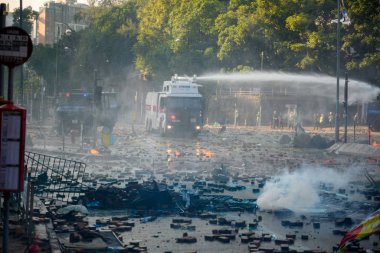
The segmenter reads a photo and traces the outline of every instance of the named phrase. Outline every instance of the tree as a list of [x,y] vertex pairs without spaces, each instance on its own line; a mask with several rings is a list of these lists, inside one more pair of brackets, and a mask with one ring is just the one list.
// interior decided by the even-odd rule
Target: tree
[[380,44],[380,38],[379,34],[380,26],[380,6],[378,2],[371,0],[359,0],[355,1],[346,1],[349,16],[352,21],[351,25],[344,27],[344,34],[342,38],[343,43],[342,47],[346,54],[346,68],[355,75],[356,75],[362,78],[366,78],[373,83],[377,83],[380,78],[380,52],[378,47]]
[[226,11],[226,5],[220,1],[216,0],[198,0],[190,1],[178,0],[173,2],[172,6],[174,6],[169,14],[168,25],[171,34],[170,41],[170,46],[173,57],[169,66],[174,73],[193,74],[201,73],[208,69],[208,71],[219,68],[219,63],[216,56],[217,52],[217,31],[215,28],[215,21],[218,16]]
[[94,73],[97,72],[99,78],[103,80],[105,85],[117,85],[125,81],[125,76],[124,72],[126,67],[134,63],[133,45],[135,44],[137,33],[137,22],[135,1],[127,1],[122,4],[97,7],[93,6],[85,13],[82,16],[89,25],[87,29],[73,33],[69,36],[64,36],[61,43],[70,49],[64,54],[68,57],[68,61],[72,63],[70,68],[67,73],[70,78],[72,85],[79,88],[92,88],[94,81]]
[[238,65],[256,68],[257,70],[260,66],[260,56],[262,51],[265,56],[265,67],[271,69],[294,70],[298,69],[322,71],[324,64],[324,58],[319,56],[322,54],[327,54],[331,47],[334,37],[330,36],[333,28],[326,26],[332,18],[331,11],[327,11],[332,8],[331,1],[311,1],[297,2],[289,0],[258,0],[254,1],[231,1],[228,11],[218,17],[216,24],[219,33],[218,42],[219,47],[218,58],[226,64],[228,69],[236,68]]
[[[76,87],[85,85],[91,86],[94,80],[93,71],[97,70],[101,77],[111,83],[122,83],[125,79],[125,69],[134,66],[144,78],[151,78],[162,81],[174,74],[200,74],[212,71],[243,71],[259,69],[263,60],[264,70],[301,71],[310,71],[335,75],[336,57],[336,25],[330,22],[336,18],[336,0],[301,1],[287,0],[232,0],[228,1],[212,0],[131,0],[127,1],[119,0],[102,1],[94,0],[88,11],[81,16],[89,25],[87,29],[74,33],[69,37],[65,35],[49,56],[46,52],[50,49],[35,47],[35,55],[48,58],[44,60],[31,59],[37,66],[32,66],[38,74],[43,74],[45,79],[50,80],[52,74],[46,72],[53,64],[44,68],[41,64],[48,61],[58,52],[60,68],[70,84]],[[343,50],[354,54],[341,66],[350,70],[350,74],[376,83],[379,77],[380,56],[377,47],[379,43],[379,7],[370,0],[345,1],[353,24],[342,28]]]
[[[29,34],[31,34],[33,26],[33,21],[38,13],[34,11],[33,10],[31,6],[27,6],[29,7],[23,9],[22,14],[22,28]],[[16,26],[20,27],[20,8],[15,8],[13,14],[13,25]]]
[[225,3],[215,0],[196,0],[192,1],[178,0],[174,0],[166,1],[161,0],[157,1],[139,1],[138,16],[140,21],[139,26],[139,33],[137,43],[135,47],[136,51],[136,66],[141,72],[156,73],[160,73],[166,77],[175,73],[186,74],[199,73],[203,71],[207,68],[211,69],[218,65],[216,54],[217,50],[216,37],[217,35],[214,24],[215,20],[219,14],[225,11]]
[[[47,85],[47,94],[52,96],[54,92],[54,87],[56,80],[55,81],[56,67],[56,63],[51,61],[57,60],[55,58],[56,52],[55,48],[49,46],[41,45],[35,45],[31,56],[27,64],[31,71],[41,77],[46,81]],[[29,77],[31,76],[33,75],[29,75]]]
[[137,40],[135,47],[134,46],[136,57],[136,68],[140,71],[142,75],[149,76],[156,72],[168,73],[167,68],[165,71],[165,66],[168,66],[170,55],[170,46],[169,42],[170,38],[170,32],[167,26],[168,20],[168,14],[170,11],[169,1],[161,0],[152,1],[146,0],[139,0],[137,3],[137,16],[139,20],[139,24]]

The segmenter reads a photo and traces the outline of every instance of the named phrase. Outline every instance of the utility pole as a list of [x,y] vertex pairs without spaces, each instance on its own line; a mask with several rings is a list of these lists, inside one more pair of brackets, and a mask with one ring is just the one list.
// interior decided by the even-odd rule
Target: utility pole
[[[6,5],[5,3],[1,3],[0,8],[0,29],[4,27],[5,27],[6,19],[7,12]],[[4,67],[1,63],[0,66],[0,99],[4,99]]]
[[[95,103],[100,103],[101,101],[101,87],[98,87],[97,83],[98,79],[97,72],[98,72],[96,68],[94,71],[94,83],[93,102],[93,112],[92,110],[93,116],[93,148],[96,148],[97,142],[97,104]],[[100,98],[99,96],[100,94]]]
[[[20,103],[23,107],[24,105],[24,73],[23,72],[24,68],[22,64],[20,67]],[[20,0],[20,28],[23,29],[23,0]]]
[[[1,169],[3,172],[4,176],[0,177],[0,192],[4,192],[4,200],[3,207],[4,211],[3,218],[3,252],[8,253],[9,215],[9,201],[11,192],[23,192],[24,162],[22,158],[24,155],[26,128],[26,109],[13,105],[13,73],[14,67],[24,64],[28,60],[31,55],[33,46],[29,35],[22,29],[18,27],[6,27],[1,29],[0,34],[2,45],[11,45],[11,48],[0,51],[0,62],[8,67],[8,94],[7,98],[8,102],[0,107],[1,129],[11,129],[15,132],[9,131],[2,131],[0,150],[2,157],[0,164]],[[10,166],[7,161],[12,161]],[[13,37],[9,35],[18,35]]]
[[345,80],[344,97],[344,110],[345,120],[344,137],[344,142],[347,143],[347,134],[348,116],[348,74],[346,70],[345,76]]
[[339,86],[340,66],[340,47],[341,49],[340,42],[340,0],[337,0],[337,34],[336,41],[337,39],[336,50],[337,57],[336,74],[337,83],[336,86],[336,104],[335,123],[335,142],[337,143],[339,140]]

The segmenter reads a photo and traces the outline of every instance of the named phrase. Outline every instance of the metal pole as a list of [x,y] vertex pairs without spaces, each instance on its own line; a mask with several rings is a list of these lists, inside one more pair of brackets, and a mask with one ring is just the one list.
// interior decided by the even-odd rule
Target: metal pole
[[335,124],[335,142],[339,142],[339,86],[340,66],[340,18],[340,0],[337,0],[337,38],[336,51],[337,57],[336,76],[337,81],[336,88],[336,105]]
[[7,96],[8,101],[13,101],[13,68],[10,68],[9,66],[8,71],[8,98]]
[[[25,65],[21,65],[20,68],[20,104],[23,105],[24,105],[24,76],[23,78],[24,74],[23,67]],[[23,29],[23,2],[24,1],[20,0],[20,28]]]
[[[56,44],[55,53],[56,53],[55,58],[55,78],[53,90],[53,94],[54,100],[55,100],[56,100],[56,96],[57,92],[56,92],[58,84],[58,57],[59,53],[58,55],[59,45],[57,40]],[[53,101],[55,102],[57,101],[55,101]]]
[[23,16],[22,18],[23,14],[22,16],[23,12],[23,2],[24,1],[20,0],[20,17],[19,15],[20,21],[20,28],[23,28]]
[[263,71],[263,61],[264,53],[262,50],[261,55],[261,71]]
[[[259,120],[259,125],[257,126],[261,127],[262,112],[262,108],[260,104],[259,111],[260,114],[259,117],[260,115]],[[261,104],[261,99],[260,102]]]
[[81,142],[81,150],[83,150],[83,122],[81,122],[80,134]]
[[371,145],[371,133],[370,124],[368,124],[368,144]]
[[40,89],[41,87],[40,95],[41,97],[40,106],[39,110],[40,108],[39,116],[41,127],[42,125],[42,123],[44,119],[43,115],[44,103],[44,92],[45,88],[43,83],[43,79],[41,79],[40,86],[41,84]]
[[345,106],[344,110],[345,120],[344,137],[344,142],[347,143],[347,134],[348,116],[348,74],[346,70],[345,75],[345,80],[344,97],[344,106]]
[[30,100],[28,101],[30,102],[26,102],[30,104],[30,110],[29,108],[30,114],[30,120],[33,121],[33,92],[31,89],[29,94],[27,94],[27,101]]
[[143,101],[144,97],[143,92],[141,94],[141,101],[140,105],[141,103],[140,108],[140,122],[142,121],[143,123],[143,113],[144,103],[144,99]]
[[94,136],[93,144],[93,148],[96,148],[97,142],[97,111],[95,101],[95,92],[97,88],[97,79],[98,81],[97,73],[97,69],[95,69],[94,72],[94,88],[93,105],[93,138]]
[[28,172],[27,181],[26,199],[25,214],[26,227],[26,233],[28,237],[28,242],[32,241],[30,240],[32,239],[28,236],[30,235],[29,230],[29,224],[30,218],[29,220],[30,212],[30,198],[31,182],[30,177],[31,179],[31,172]]
[[[0,28],[1,28],[5,27],[6,13],[6,5],[5,3],[1,3],[0,8]],[[0,98],[4,98],[4,67],[1,63],[0,66]]]
[[62,136],[62,151],[64,151],[65,147],[65,135],[64,122],[65,121],[61,120],[61,124]]
[[4,204],[3,202],[4,208],[4,220],[3,243],[3,251],[4,253],[8,253],[8,244],[9,226],[9,205],[10,193],[8,192],[4,192]]
[[28,233],[29,243],[33,242],[32,241],[32,237],[33,223],[33,219],[34,201],[34,183],[32,179],[30,182],[30,196],[29,213],[29,220],[28,224],[29,228],[28,227],[29,235]]

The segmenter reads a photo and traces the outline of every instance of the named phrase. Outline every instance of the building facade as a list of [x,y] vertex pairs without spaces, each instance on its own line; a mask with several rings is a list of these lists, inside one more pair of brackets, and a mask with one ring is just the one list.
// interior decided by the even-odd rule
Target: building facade
[[88,26],[79,18],[80,13],[86,10],[89,6],[85,4],[79,4],[72,0],[67,0],[65,1],[55,1],[46,2],[43,7],[40,8],[38,17],[36,30],[38,30],[36,40],[37,44],[52,45],[58,41],[66,32],[68,30],[75,31],[79,31],[84,29]]

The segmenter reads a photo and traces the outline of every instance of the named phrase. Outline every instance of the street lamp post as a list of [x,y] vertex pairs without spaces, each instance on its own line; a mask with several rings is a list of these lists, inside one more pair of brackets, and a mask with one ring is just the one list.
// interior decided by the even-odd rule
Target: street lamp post
[[344,113],[345,117],[344,134],[344,143],[347,143],[347,134],[348,116],[348,74],[346,70],[345,75],[345,79],[344,96]]
[[[336,19],[337,25],[337,42],[336,49],[337,59],[336,76],[337,80],[336,95],[336,105],[335,126],[335,141],[338,142],[339,140],[339,88],[340,68],[340,60],[341,40],[340,31],[341,25],[340,23],[348,25],[351,24],[350,18],[348,17],[348,13],[344,5],[344,4],[343,0],[337,0],[337,21]],[[340,18],[340,14],[342,14],[342,18],[341,20]],[[346,138],[345,136],[345,140],[346,142]],[[347,79],[346,82],[348,82]],[[341,12],[342,9],[342,13]]]
[[[20,67],[20,104],[23,105],[24,105],[24,73],[24,69],[22,64]],[[23,26],[23,2],[24,1],[20,0],[20,27],[22,30]]]
[[337,0],[337,40],[336,51],[337,57],[336,76],[337,81],[336,88],[336,104],[335,123],[335,142],[339,142],[339,86],[340,66],[340,0]]
[[[53,95],[54,99],[56,99],[56,91],[58,84],[58,52],[59,48],[58,44],[58,40],[57,40],[55,52],[56,53],[55,58],[55,78],[53,90]],[[57,101],[53,101],[55,102]]]
[[[53,94],[55,100],[57,97],[58,78],[58,71],[59,59],[60,41],[60,37],[57,32],[56,37],[56,47],[55,54],[56,52],[55,59],[55,81],[54,83]],[[64,34],[68,36],[71,36],[73,30],[68,24],[64,23],[61,23],[66,26],[67,26],[67,29],[66,29]]]
[[[5,3],[1,3],[0,6],[0,28],[1,28],[5,27],[7,11],[7,8]],[[0,99],[3,98],[4,98],[4,66],[2,65],[0,65]]]

